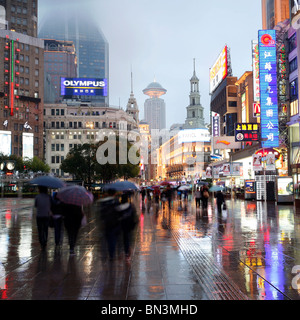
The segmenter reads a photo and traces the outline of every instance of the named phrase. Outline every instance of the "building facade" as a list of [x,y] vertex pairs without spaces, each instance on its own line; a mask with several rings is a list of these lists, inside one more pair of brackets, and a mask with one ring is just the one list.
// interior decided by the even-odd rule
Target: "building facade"
[[1,26],[5,29],[0,29],[0,57],[2,57],[2,62],[0,66],[0,106],[1,146],[0,152],[7,154],[13,154],[18,156],[32,158],[36,156],[43,159],[43,107],[44,85],[44,42],[40,39],[36,38],[37,10],[37,1],[0,1],[1,10],[5,13],[5,19],[6,23]]
[[73,41],[65,41],[49,39],[45,39],[44,42],[45,46],[44,57],[44,69],[45,75],[49,81],[49,85],[46,86],[51,88],[53,91],[53,95],[50,94],[51,90],[45,90],[45,94],[44,99],[45,103],[57,103],[62,101],[61,90],[61,85],[60,81],[61,77],[72,78],[77,78],[77,59],[75,46]]
[[89,103],[75,102],[74,101],[60,104],[45,104],[44,129],[45,133],[46,157],[46,163],[51,167],[51,172],[57,176],[68,176],[60,168],[61,163],[66,157],[69,151],[73,148],[86,143],[94,143],[99,141],[99,133],[108,134],[110,129],[121,135],[125,134],[129,131],[134,131],[138,132],[138,125],[131,115],[127,113],[122,109],[111,107],[105,107]]
[[263,29],[272,29],[280,22],[285,21],[283,20],[289,19],[290,15],[289,10],[289,4],[290,0],[262,0],[262,17]]

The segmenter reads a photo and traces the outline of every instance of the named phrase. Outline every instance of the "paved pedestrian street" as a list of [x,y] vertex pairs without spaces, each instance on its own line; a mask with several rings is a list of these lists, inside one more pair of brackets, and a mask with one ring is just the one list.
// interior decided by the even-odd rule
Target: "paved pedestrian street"
[[135,200],[140,216],[140,220],[134,235],[131,261],[126,261],[120,241],[115,258],[111,262],[107,256],[106,244],[102,229],[98,224],[98,207],[97,203],[87,210],[88,224],[81,229],[74,256],[70,255],[66,232],[62,246],[56,249],[54,242],[54,231],[50,227],[47,249],[43,253],[39,244],[35,218],[32,211],[33,199],[0,199],[0,300],[149,300],[153,301],[180,300],[192,301],[223,300],[300,300],[298,276],[300,271],[300,225],[299,216],[292,205],[279,205],[272,203],[238,200],[227,200],[227,210],[220,215],[216,213],[214,203],[210,199],[207,212],[195,207],[193,201],[173,201],[170,210],[167,205],[148,202],[142,203],[137,196]]

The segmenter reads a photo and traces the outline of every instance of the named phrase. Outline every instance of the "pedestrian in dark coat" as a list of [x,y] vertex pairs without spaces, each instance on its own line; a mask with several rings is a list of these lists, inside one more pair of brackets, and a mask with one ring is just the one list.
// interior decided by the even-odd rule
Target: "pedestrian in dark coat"
[[67,231],[68,236],[70,253],[71,255],[75,254],[74,250],[79,230],[81,226],[81,223],[83,216],[82,206],[73,205],[64,203],[63,206],[64,224]]
[[216,199],[218,211],[218,213],[221,213],[222,211],[222,204],[225,202],[223,194],[221,191],[218,191],[216,194]]
[[123,193],[122,197],[121,204],[116,208],[119,213],[120,217],[121,226],[123,235],[123,241],[125,256],[128,262],[131,256],[131,242],[132,232],[138,220],[136,209],[135,207],[132,203],[128,202],[128,195]]
[[49,221],[51,212],[51,197],[48,193],[48,191],[47,187],[45,187],[39,186],[39,193],[36,197],[35,199],[36,217],[38,232],[39,240],[42,250],[45,250],[47,244],[48,234]]

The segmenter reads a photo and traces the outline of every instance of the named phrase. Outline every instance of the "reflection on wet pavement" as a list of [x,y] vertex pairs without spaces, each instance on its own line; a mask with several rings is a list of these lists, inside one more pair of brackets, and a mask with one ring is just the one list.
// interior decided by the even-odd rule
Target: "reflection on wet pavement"
[[0,199],[0,299],[30,299],[34,300],[47,299],[134,300],[138,299],[157,300],[173,300],[240,299],[269,300],[300,299],[300,285],[297,281],[300,270],[300,225],[299,216],[294,210],[293,205],[280,205],[262,202],[237,200],[233,201],[227,200],[227,211],[218,216],[212,201],[206,211],[195,207],[194,202],[173,201],[171,210],[162,204],[145,203],[137,202],[141,212],[139,225],[136,232],[131,263],[126,263],[121,246],[114,261],[108,261],[105,242],[96,222],[96,206],[89,214],[89,223],[81,230],[75,256],[69,256],[66,235],[61,249],[55,250],[53,233],[50,229],[47,251],[42,254],[39,245],[35,220],[32,214],[33,199]]

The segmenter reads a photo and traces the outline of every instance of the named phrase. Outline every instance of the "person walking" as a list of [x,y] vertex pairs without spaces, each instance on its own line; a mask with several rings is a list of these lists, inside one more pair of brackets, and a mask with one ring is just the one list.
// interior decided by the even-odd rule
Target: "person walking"
[[198,205],[200,209],[200,207],[201,193],[199,188],[198,186],[195,192],[195,200],[196,208],[196,210]]
[[119,235],[121,231],[121,226],[119,216],[119,212],[115,209],[119,203],[115,195],[116,194],[115,190],[110,189],[107,196],[103,198],[100,202],[100,216],[101,222],[105,236],[106,241],[110,260],[112,261],[114,257],[115,253],[117,240]]
[[206,210],[208,205],[208,201],[209,195],[208,187],[205,185],[204,184],[202,191],[202,197],[203,209]]
[[64,203],[63,208],[64,224],[67,231],[69,244],[70,254],[70,255],[74,255],[76,251],[74,251],[76,243],[79,230],[81,226],[81,222],[84,214],[83,215],[82,207],[77,205],[68,204]]
[[173,192],[171,186],[169,185],[167,185],[166,192],[166,197],[168,201],[168,206],[170,210],[171,208],[171,204],[173,196]]
[[48,191],[47,187],[39,186],[38,188],[40,193],[36,196],[35,201],[36,215],[36,219],[38,231],[39,240],[41,247],[42,250],[44,251],[46,247],[47,243],[48,235],[49,219],[51,212],[51,198],[49,194],[48,195]]
[[129,262],[131,257],[131,240],[132,232],[134,228],[138,221],[137,213],[134,204],[128,202],[128,196],[125,192],[122,196],[121,204],[115,209],[119,212],[121,227],[123,235],[123,241],[125,257],[127,262]]
[[221,191],[219,191],[216,193],[216,197],[215,195],[216,199],[218,212],[220,214],[222,211],[222,204],[225,202],[223,194]]
[[57,247],[62,244],[63,234],[63,205],[61,201],[57,198],[57,192],[53,193],[51,209],[53,222],[54,232],[55,243]]

